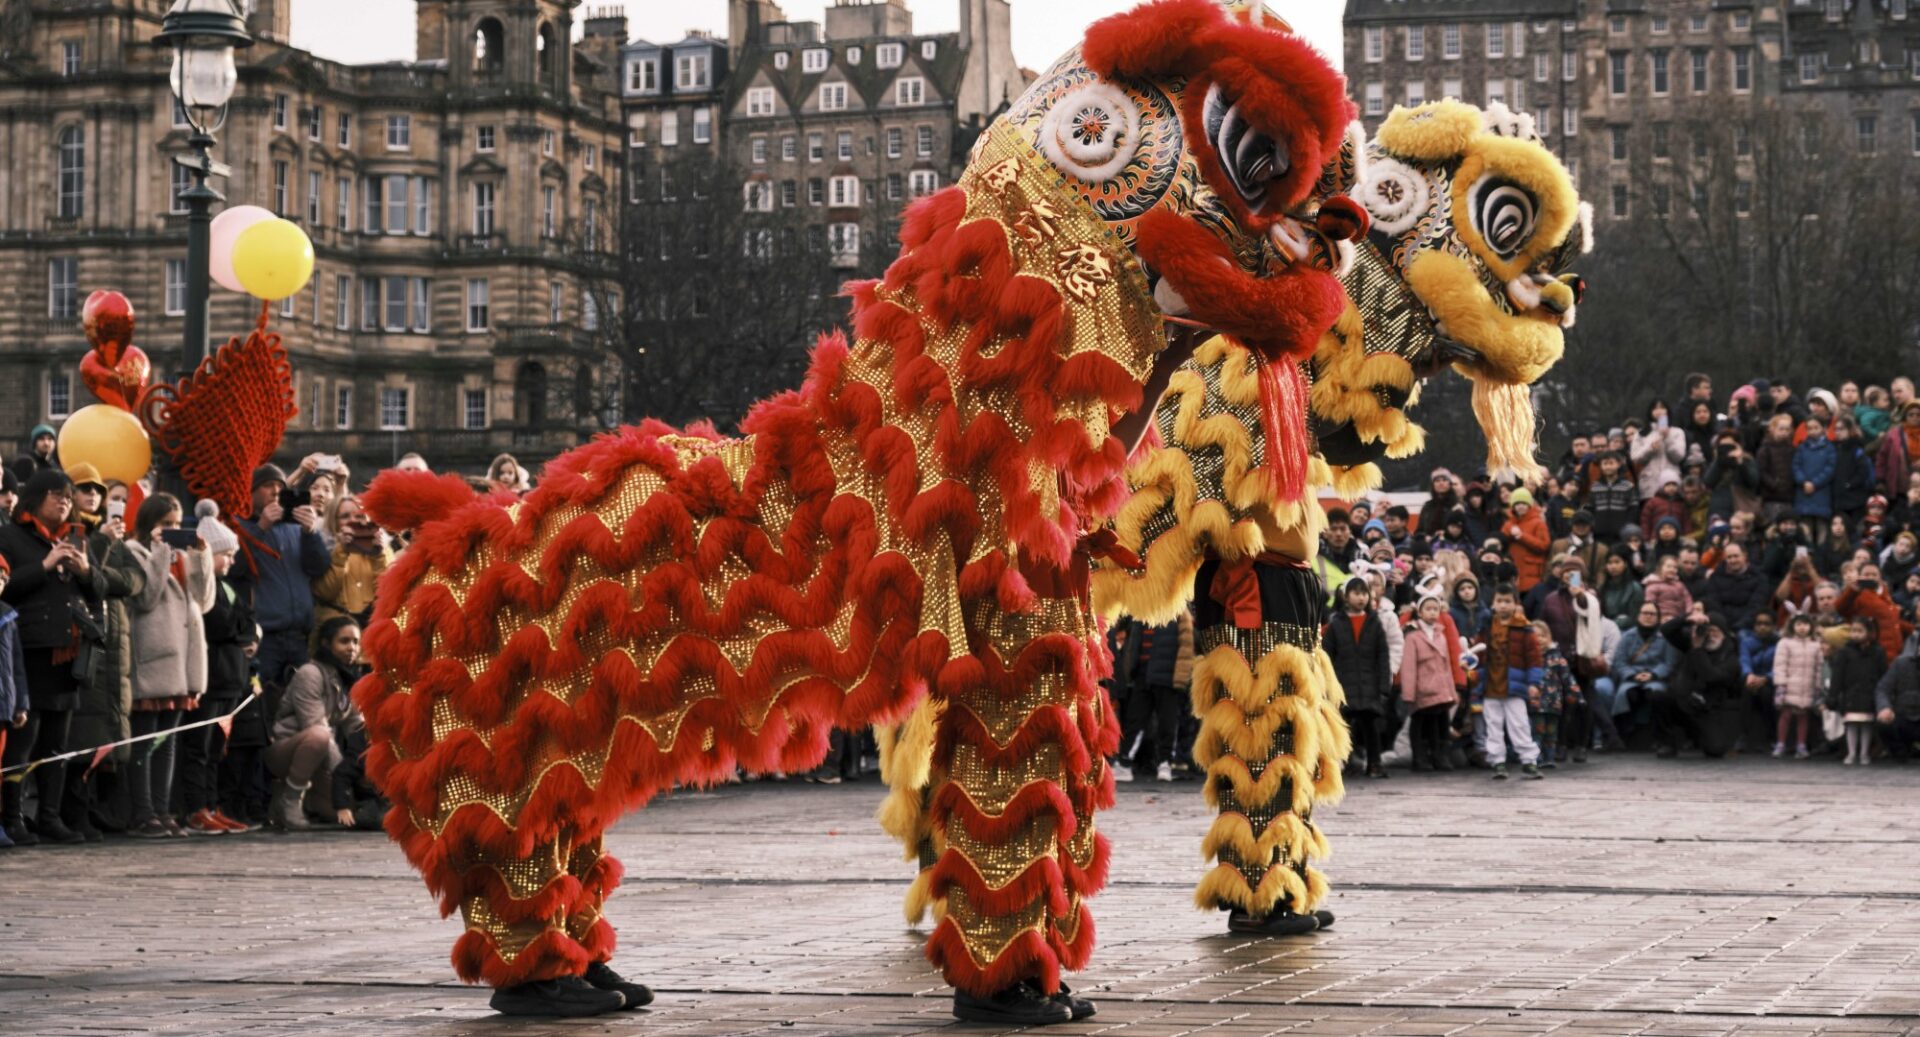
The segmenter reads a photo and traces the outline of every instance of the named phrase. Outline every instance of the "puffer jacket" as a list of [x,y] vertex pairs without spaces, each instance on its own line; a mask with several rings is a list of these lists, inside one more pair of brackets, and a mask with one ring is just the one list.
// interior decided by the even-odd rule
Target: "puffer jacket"
[[1501,535],[1507,541],[1509,557],[1516,569],[1515,587],[1523,594],[1539,583],[1544,576],[1548,552],[1551,542],[1545,522],[1538,508],[1529,508],[1524,516],[1514,517],[1510,515],[1501,528]]
[[[147,544],[129,542],[126,546],[145,573],[145,588],[132,602],[133,694],[135,701],[199,697],[207,688],[207,653],[202,616],[211,606],[214,584],[209,553],[201,550],[178,551],[162,540]],[[182,562],[184,582],[169,575],[176,558]]]
[[1348,613],[1342,611],[1331,618],[1325,628],[1323,644],[1344,693],[1347,709],[1354,711],[1382,712],[1389,707],[1392,672],[1386,635],[1379,616],[1372,612],[1366,612],[1360,633],[1356,636]]
[[1876,643],[1858,644],[1849,642],[1834,653],[1831,663],[1831,678],[1827,705],[1835,711],[1842,713],[1869,714],[1876,712],[1875,690],[1887,669],[1887,660]]
[[1634,438],[1629,448],[1630,457],[1638,473],[1637,484],[1639,499],[1643,501],[1656,495],[1667,481],[1679,482],[1681,478],[1681,466],[1686,456],[1686,441],[1684,433],[1678,428],[1670,427],[1665,429],[1650,429]]
[[[1824,437],[1809,437],[1794,450],[1792,468],[1794,483],[1794,508],[1796,515],[1825,518],[1833,514],[1832,487],[1837,465],[1837,453],[1832,442]],[[1805,488],[1809,483],[1815,488],[1810,492]]]
[[1801,638],[1787,637],[1780,640],[1775,649],[1772,661],[1772,679],[1781,705],[1798,709],[1811,709],[1818,701],[1820,680],[1824,654],[1822,642],[1817,638]]
[[1675,618],[1685,616],[1692,607],[1694,599],[1681,579],[1665,580],[1656,575],[1648,578],[1644,583],[1644,600],[1655,604],[1660,609],[1660,618],[1663,623]]
[[1450,638],[1444,617],[1430,633],[1417,621],[1407,626],[1399,678],[1401,699],[1417,710],[1433,706],[1452,705],[1458,701],[1457,688],[1466,682],[1458,651],[1449,649]]

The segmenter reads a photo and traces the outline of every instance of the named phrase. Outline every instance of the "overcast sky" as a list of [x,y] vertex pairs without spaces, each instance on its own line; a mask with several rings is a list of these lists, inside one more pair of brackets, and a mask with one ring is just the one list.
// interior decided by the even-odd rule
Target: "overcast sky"
[[[293,43],[327,58],[355,63],[414,58],[413,3],[409,0],[293,0]],[[1136,0],[1012,0],[1015,53],[1018,62],[1035,70],[1043,69],[1077,40],[1084,26],[1096,18],[1133,6]],[[704,29],[724,34],[727,27],[726,0],[626,0],[629,30],[634,37],[670,42],[681,38],[687,29]],[[1340,60],[1340,19],[1345,0],[1269,0],[1269,4],[1338,64]],[[945,32],[957,30],[959,0],[908,0],[918,32]],[[817,20],[830,0],[787,0],[782,7],[793,20]],[[614,0],[589,0],[575,11],[582,20],[587,10]]]

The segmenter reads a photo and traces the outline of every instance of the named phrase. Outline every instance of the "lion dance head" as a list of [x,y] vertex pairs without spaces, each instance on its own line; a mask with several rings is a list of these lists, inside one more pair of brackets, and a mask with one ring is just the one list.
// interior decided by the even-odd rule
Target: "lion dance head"
[[1528,389],[1563,355],[1565,329],[1572,328],[1585,283],[1566,268],[1591,247],[1591,208],[1580,200],[1568,172],[1535,134],[1532,118],[1495,103],[1486,110],[1449,100],[1391,112],[1370,144],[1355,194],[1372,220],[1342,277],[1353,304],[1314,357],[1313,417],[1319,450],[1334,465],[1358,465],[1385,456],[1404,457],[1420,450],[1424,435],[1403,413],[1417,398],[1419,381],[1449,366],[1474,381],[1474,409],[1489,443],[1489,469],[1531,478],[1540,471],[1532,456],[1535,422]]

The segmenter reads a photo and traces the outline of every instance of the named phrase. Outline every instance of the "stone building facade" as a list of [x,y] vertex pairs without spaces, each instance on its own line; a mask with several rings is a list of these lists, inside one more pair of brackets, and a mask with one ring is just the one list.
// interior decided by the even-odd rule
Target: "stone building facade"
[[[230,204],[259,204],[303,225],[316,249],[315,275],[305,292],[274,307],[273,325],[291,352],[300,409],[283,452],[341,451],[362,477],[414,450],[439,469],[478,471],[499,451],[535,464],[619,418],[622,362],[597,316],[616,238],[624,142],[615,77],[620,39],[571,39],[576,0],[418,0],[416,61],[353,67],[289,47],[290,0],[253,0],[249,20],[256,43],[238,54],[241,75],[215,154],[234,174],[217,186]],[[137,339],[165,376],[178,370],[184,309],[185,215],[174,196],[186,184],[170,159],[185,150],[187,132],[166,83],[171,52],[151,45],[167,0],[109,0],[60,6],[15,0],[0,6],[0,146],[14,159],[0,166],[0,278],[18,288],[0,300],[0,377],[28,391],[0,395],[0,437],[10,441],[91,401],[74,373],[86,345],[76,319],[79,302],[95,288],[125,291],[139,314]],[[219,341],[250,328],[258,303],[214,287],[209,329]]]

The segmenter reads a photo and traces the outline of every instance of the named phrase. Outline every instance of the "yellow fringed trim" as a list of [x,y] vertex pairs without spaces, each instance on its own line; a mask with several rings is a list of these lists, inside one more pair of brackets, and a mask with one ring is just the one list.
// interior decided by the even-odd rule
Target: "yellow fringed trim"
[[1218,864],[1203,877],[1195,891],[1195,905],[1202,910],[1217,910],[1223,907],[1236,907],[1258,916],[1269,914],[1283,899],[1295,905],[1306,903],[1309,893],[1308,886],[1292,868],[1274,867],[1267,870],[1257,887],[1250,887],[1246,879],[1238,870],[1227,864]]
[[916,926],[930,918],[932,924],[937,925],[946,915],[946,898],[930,896],[931,869],[922,869],[911,883],[903,904],[905,919],[910,926]]
[[[1241,759],[1264,759],[1270,754],[1281,729],[1292,726],[1296,754],[1300,759],[1313,760],[1319,756],[1320,733],[1318,729],[1320,717],[1316,709],[1292,696],[1282,696],[1261,713],[1246,713],[1227,700],[1220,700],[1199,717],[1202,738],[1216,742]],[[1201,739],[1196,739],[1195,759],[1199,760]]]
[[1284,680],[1291,680],[1294,690],[1292,696],[1280,696],[1317,704],[1323,699],[1322,689],[1326,682],[1314,659],[1293,645],[1278,645],[1250,667],[1246,659],[1232,645],[1219,645],[1196,660],[1190,693],[1197,713],[1211,708],[1216,691],[1224,690],[1235,704],[1249,712],[1257,712],[1265,708],[1268,699]]
[[1498,383],[1476,373],[1473,378],[1472,407],[1488,443],[1488,469],[1496,475],[1510,473],[1528,485],[1536,483],[1546,474],[1534,457],[1537,434],[1536,419],[1530,392],[1526,386]]
[[1296,813],[1305,813],[1311,809],[1317,800],[1314,776],[1305,764],[1290,756],[1276,758],[1268,763],[1259,778],[1255,779],[1244,760],[1234,755],[1219,755],[1207,765],[1207,777],[1203,785],[1203,795],[1210,808],[1220,809],[1219,783],[1226,782],[1231,788],[1236,801],[1250,807],[1266,805],[1278,795],[1283,782],[1290,780],[1292,796],[1287,808]]
[[922,700],[902,724],[876,728],[881,774],[890,789],[876,812],[876,818],[884,831],[903,844],[905,859],[915,859],[920,842],[927,836],[928,826],[924,811],[925,793],[930,781],[932,750],[941,707],[937,701],[929,697]]
[[1330,469],[1328,481],[1337,496],[1349,500],[1362,496],[1379,488],[1383,481],[1383,474],[1377,465],[1365,464],[1356,466]]
[[1386,150],[1396,155],[1431,161],[1454,157],[1464,153],[1469,142],[1484,131],[1485,120],[1481,110],[1455,100],[1448,99],[1408,108],[1396,105],[1376,132],[1376,141]]
[[1296,862],[1306,859],[1324,859],[1330,853],[1327,842],[1316,826],[1290,813],[1277,816],[1267,828],[1256,836],[1249,818],[1238,812],[1225,812],[1217,816],[1203,840],[1202,855],[1209,859],[1217,858],[1221,849],[1231,849],[1243,861],[1259,862],[1271,860],[1275,848],[1281,850],[1285,861]]

